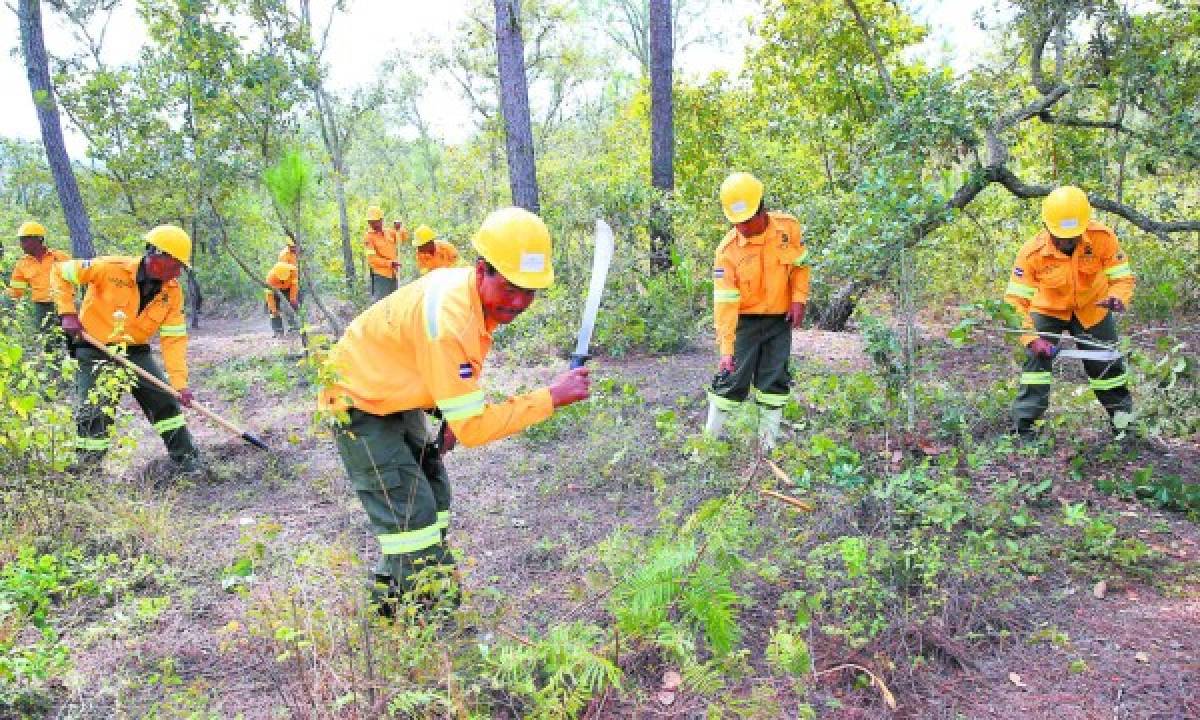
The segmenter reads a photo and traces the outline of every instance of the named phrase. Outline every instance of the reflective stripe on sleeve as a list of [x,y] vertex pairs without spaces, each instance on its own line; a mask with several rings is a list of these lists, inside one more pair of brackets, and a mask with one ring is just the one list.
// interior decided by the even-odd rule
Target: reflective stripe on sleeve
[[30,288],[30,284],[27,282],[16,280],[12,280],[10,287],[17,289],[26,289]]
[[79,268],[78,261],[68,261],[60,264],[60,273],[64,279],[74,285],[79,286],[78,272]]
[[800,255],[791,263],[795,266],[802,266],[806,265],[809,253],[808,248],[804,247]]
[[1053,381],[1052,373],[1048,371],[1040,372],[1022,372],[1020,378],[1020,384],[1027,385],[1050,385]]
[[185,337],[187,334],[186,324],[181,324],[177,325],[164,325],[160,327],[159,333],[161,337]]
[[442,297],[447,286],[443,284],[435,284],[427,289],[424,298],[424,312],[427,336],[431,341],[438,337],[439,330],[438,317],[442,303]]
[[1128,380],[1128,373],[1121,373],[1120,375],[1110,378],[1105,378],[1089,379],[1089,387],[1094,390],[1109,390],[1126,385]]
[[1114,280],[1132,275],[1132,271],[1128,262],[1126,262],[1104,270],[1106,275],[1110,280]]
[[185,418],[181,415],[177,415],[154,423],[154,428],[160,435],[175,430],[185,427],[186,423]]
[[439,529],[448,529],[450,518],[450,511],[439,511],[437,514],[437,520],[435,527]]
[[740,291],[736,290],[714,290],[714,303],[735,303],[740,302],[741,296]]
[[436,545],[442,540],[440,530],[435,524],[419,529],[406,532],[383,534],[377,536],[381,546],[382,555],[394,555],[414,553]]
[[1006,289],[1006,293],[1027,299],[1031,299],[1035,297],[1036,293],[1036,288],[1013,281],[1010,281]]
[[484,413],[485,398],[483,390],[477,390],[463,395],[439,401],[437,404],[442,413],[445,420],[450,421],[462,420]]

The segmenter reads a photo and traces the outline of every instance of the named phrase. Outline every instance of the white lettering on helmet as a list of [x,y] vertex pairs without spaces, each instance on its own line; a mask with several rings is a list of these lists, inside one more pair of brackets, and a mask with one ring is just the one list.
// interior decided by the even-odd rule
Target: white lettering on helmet
[[1061,228],[1066,229],[1072,229],[1078,227],[1079,221],[1075,219],[1063,219],[1060,223]]
[[733,213],[739,213],[743,212],[747,209],[747,205],[745,201],[737,201],[731,204],[729,210]]
[[519,270],[522,272],[544,272],[546,263],[546,257],[544,253],[531,253],[523,252],[520,257]]

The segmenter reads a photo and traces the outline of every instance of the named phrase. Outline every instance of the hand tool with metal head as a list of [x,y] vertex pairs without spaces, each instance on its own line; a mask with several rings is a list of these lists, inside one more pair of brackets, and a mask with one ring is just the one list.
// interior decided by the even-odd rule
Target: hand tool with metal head
[[597,219],[595,230],[595,248],[591,278],[575,349],[571,355],[570,368],[582,367],[590,357],[589,346],[605,284],[608,270],[614,253],[614,239],[612,230],[603,219]]
[[[134,364],[127,359],[114,354],[103,344],[84,331],[81,335],[83,340],[102,352],[108,359],[120,364],[134,372],[144,380],[178,400],[180,396],[178,392],[168,384]],[[239,437],[246,442],[262,450],[270,449],[262,440],[238,427],[229,421],[194,400],[189,407],[198,412],[227,431]]]

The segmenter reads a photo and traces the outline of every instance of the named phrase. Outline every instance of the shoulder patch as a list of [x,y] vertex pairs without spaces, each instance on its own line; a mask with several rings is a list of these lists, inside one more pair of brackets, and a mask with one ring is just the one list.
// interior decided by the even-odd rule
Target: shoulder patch
[[462,379],[470,379],[474,374],[473,366],[468,362],[463,362],[458,369],[458,376]]
[[714,269],[713,274],[714,279],[720,279],[724,278],[725,274],[725,269],[722,267],[718,267]]
[[1024,271],[1019,267],[1014,267],[1013,274],[1017,277],[1023,277],[1024,275]]

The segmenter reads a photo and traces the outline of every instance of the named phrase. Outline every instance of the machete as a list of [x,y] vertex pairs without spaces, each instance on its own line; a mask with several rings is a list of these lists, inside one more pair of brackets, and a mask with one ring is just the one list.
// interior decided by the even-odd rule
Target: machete
[[1054,357],[1063,358],[1077,358],[1082,360],[1108,362],[1113,362],[1121,358],[1121,354],[1117,352],[1108,350],[1063,349],[1056,352]]
[[595,229],[595,247],[592,270],[589,287],[575,349],[570,358],[570,368],[582,367],[590,357],[589,346],[614,249],[614,239],[612,230],[603,219],[597,219]]

